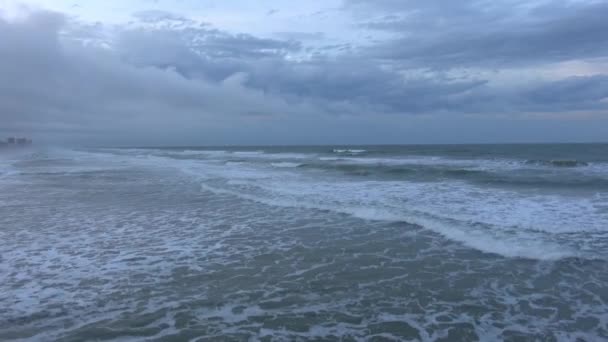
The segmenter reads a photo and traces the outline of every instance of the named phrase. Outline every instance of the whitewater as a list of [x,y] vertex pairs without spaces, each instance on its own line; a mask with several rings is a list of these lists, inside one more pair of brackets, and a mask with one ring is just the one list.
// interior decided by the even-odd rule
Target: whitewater
[[608,144],[549,144],[543,145],[200,147],[144,148],[50,148],[0,155],[0,279],[0,340],[144,340],[161,341],[198,339],[259,340],[557,340],[559,341],[608,339]]

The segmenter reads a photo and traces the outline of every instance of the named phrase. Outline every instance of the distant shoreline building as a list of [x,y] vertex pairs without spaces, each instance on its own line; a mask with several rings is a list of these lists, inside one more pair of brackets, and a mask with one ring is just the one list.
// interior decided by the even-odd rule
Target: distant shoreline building
[[31,145],[33,142],[31,139],[23,137],[18,138],[16,137],[10,137],[5,141],[0,141],[0,147],[22,147]]

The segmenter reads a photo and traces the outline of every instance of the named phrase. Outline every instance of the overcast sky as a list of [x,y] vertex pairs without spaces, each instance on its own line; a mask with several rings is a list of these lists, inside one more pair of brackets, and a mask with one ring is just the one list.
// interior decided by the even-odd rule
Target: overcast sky
[[0,136],[27,135],[39,142],[112,145],[335,144],[408,143],[573,142],[608,141],[608,1],[576,0],[311,0],[307,1],[201,0],[46,0],[24,1],[0,0]]

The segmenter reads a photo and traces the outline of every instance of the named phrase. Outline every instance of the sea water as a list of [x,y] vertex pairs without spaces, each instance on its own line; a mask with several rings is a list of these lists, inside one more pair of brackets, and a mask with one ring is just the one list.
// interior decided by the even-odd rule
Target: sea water
[[594,341],[608,339],[608,145],[596,144],[522,145],[229,147],[38,149],[0,156],[0,340],[118,340],[180,341],[185,340],[344,340],[421,340],[425,341],[492,340]]

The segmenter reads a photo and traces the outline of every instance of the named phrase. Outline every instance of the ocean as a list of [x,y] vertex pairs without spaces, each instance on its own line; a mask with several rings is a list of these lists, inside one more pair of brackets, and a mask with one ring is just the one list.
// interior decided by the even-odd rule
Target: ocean
[[0,340],[47,341],[403,341],[599,341],[608,339],[608,144],[480,145],[124,148],[44,148],[0,152]]

